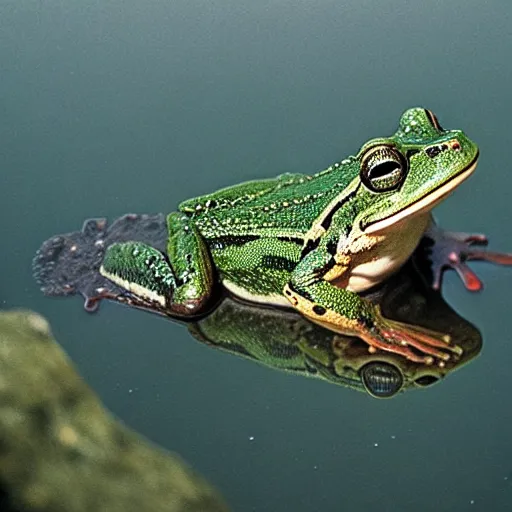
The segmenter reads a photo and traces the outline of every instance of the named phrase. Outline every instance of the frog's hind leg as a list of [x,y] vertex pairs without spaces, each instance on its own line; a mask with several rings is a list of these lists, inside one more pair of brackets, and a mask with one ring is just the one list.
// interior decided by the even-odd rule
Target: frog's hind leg
[[178,212],[173,212],[167,217],[169,235],[168,246],[168,254],[170,263],[176,278],[176,289],[172,301],[171,309],[174,314],[186,316],[201,313],[209,299],[214,285],[214,276],[212,259],[207,246],[198,229],[188,216]]
[[108,247],[100,267],[100,274],[144,301],[151,303],[157,303],[160,308],[167,308],[176,285],[175,276],[164,255],[158,250],[142,242],[129,241],[124,243],[114,243]]
[[108,247],[100,269],[101,274],[138,297],[154,303],[171,315],[182,316],[191,316],[201,313],[210,296],[213,283],[213,274],[211,260],[205,243],[197,229],[187,216],[177,213],[172,213],[167,218],[169,235],[168,246],[168,260],[159,250],[140,242],[117,243]]

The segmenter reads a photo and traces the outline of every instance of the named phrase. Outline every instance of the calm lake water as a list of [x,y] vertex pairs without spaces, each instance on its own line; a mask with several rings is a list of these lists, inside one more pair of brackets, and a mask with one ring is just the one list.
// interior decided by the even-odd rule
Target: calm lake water
[[492,249],[512,251],[511,229],[512,67],[511,2],[464,0],[417,2],[246,0],[184,1],[4,0],[0,4],[0,238],[2,242],[0,292],[1,308],[26,307],[48,316],[56,336],[89,384],[120,419],[158,444],[177,452],[220,489],[234,511],[421,511],[512,510],[512,460],[510,386],[512,355],[509,290],[512,284],[512,269],[474,264],[486,287],[482,294],[469,294],[452,273],[445,280],[445,298],[458,312],[481,329],[485,342],[479,359],[430,389],[409,391],[391,400],[380,400],[334,385],[281,373],[208,348],[194,341],[184,327],[142,312],[107,303],[96,316],[83,312],[81,300],[44,298],[31,276],[31,259],[42,241],[54,234],[79,229],[85,217],[116,217],[126,212],[167,212],[183,199],[248,179],[268,177],[286,171],[315,172],[356,151],[368,138],[392,133],[403,109],[420,104],[433,110],[446,128],[463,128],[482,148],[477,173],[435,211],[444,228],[489,234]]

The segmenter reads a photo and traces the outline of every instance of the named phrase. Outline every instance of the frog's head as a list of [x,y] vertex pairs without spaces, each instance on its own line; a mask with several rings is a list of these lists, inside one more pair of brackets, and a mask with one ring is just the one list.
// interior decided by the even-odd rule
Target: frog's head
[[362,147],[357,157],[359,162],[361,183],[358,190],[363,206],[357,220],[363,232],[372,233],[383,230],[405,219],[421,212],[429,211],[472,173],[476,166],[478,155],[478,148],[461,130],[443,130],[433,113],[423,108],[413,108],[408,110],[401,116],[398,130],[392,137],[371,140]]

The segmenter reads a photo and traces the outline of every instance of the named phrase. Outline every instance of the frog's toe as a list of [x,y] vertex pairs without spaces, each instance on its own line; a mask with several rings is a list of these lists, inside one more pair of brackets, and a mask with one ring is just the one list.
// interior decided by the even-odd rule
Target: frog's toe
[[386,319],[378,313],[372,330],[360,334],[361,338],[369,344],[370,352],[379,349],[401,355],[414,362],[426,364],[432,364],[437,361],[439,366],[443,366],[450,360],[459,358],[463,351],[459,346],[453,344],[449,335],[436,332],[420,326],[416,326]]
[[399,340],[395,340],[385,336],[382,337],[373,335],[369,335],[365,333],[362,333],[358,336],[369,345],[368,350],[371,353],[375,353],[379,350],[399,355],[413,362],[430,365],[434,362],[434,357],[420,354],[410,348],[405,344],[401,343]]
[[456,232],[442,230],[441,228],[436,227],[438,232],[443,238],[467,245],[475,245],[484,246],[488,245],[488,237],[484,234],[478,233]]
[[418,350],[420,352],[445,362],[450,360],[451,356],[449,352],[453,352],[458,354],[458,351],[452,346],[438,338],[422,335],[411,330],[400,329],[391,328],[383,332],[383,335],[388,339],[403,346]]
[[487,236],[483,234],[457,233],[463,237],[461,241],[465,242],[469,245],[474,245],[487,246],[489,242]]
[[[452,263],[451,263],[450,267],[455,270],[463,282],[464,286],[470,291],[479,291],[483,288],[483,284],[476,274],[468,265],[461,261],[459,256],[455,253],[453,253],[450,259]],[[440,290],[442,278],[440,276],[437,280],[437,286],[434,286],[434,289]]]

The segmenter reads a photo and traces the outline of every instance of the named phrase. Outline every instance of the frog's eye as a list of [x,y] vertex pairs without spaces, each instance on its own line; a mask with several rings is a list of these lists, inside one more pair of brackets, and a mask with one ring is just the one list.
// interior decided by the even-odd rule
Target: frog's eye
[[367,188],[375,192],[381,192],[393,190],[399,187],[403,182],[407,173],[407,162],[403,155],[395,148],[391,146],[383,145],[371,148],[362,156],[361,165],[361,180]]
[[404,382],[404,378],[402,373],[395,365],[382,361],[372,361],[363,366],[359,372],[361,380],[367,392],[372,396],[376,398],[389,398],[394,396],[402,389]]
[[425,113],[430,122],[437,130],[441,132],[444,131],[439,122],[437,118],[433,112],[427,109],[425,109]]

